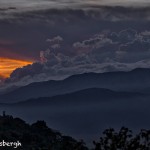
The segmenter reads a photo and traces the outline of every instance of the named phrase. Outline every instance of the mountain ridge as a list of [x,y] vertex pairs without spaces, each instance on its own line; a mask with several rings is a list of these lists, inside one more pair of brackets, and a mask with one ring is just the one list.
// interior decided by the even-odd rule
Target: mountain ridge
[[139,98],[143,97],[142,98],[150,96],[150,95],[137,92],[121,92],[113,91],[108,89],[96,88],[88,88],[90,89],[86,89],[70,93],[59,95],[54,96],[50,97],[43,97],[31,99],[23,101],[10,104],[6,104],[6,105],[11,106],[16,106],[21,105],[19,106],[36,105],[34,106],[39,105],[58,105],[69,105],[73,103],[75,104],[88,103],[86,104],[90,103],[99,102],[97,103],[106,102],[111,102],[111,100],[115,100],[116,101],[120,99],[122,100],[123,99],[133,98],[133,99],[138,97]]
[[128,72],[121,71],[117,72],[97,73],[87,73],[75,75],[69,77],[63,80],[59,80],[57,81],[53,80],[41,82],[32,83],[26,86],[17,89],[13,91],[3,95],[0,95],[0,102],[16,102],[21,100],[22,101],[33,98],[44,97],[49,97],[73,92],[89,88],[102,88],[119,91],[137,91],[142,89],[143,88],[149,88],[150,86],[150,69],[139,68]]

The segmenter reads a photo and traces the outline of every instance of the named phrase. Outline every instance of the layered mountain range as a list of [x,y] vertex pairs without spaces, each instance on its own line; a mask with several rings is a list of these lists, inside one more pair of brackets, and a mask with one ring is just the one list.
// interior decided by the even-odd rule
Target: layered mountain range
[[43,97],[50,97],[74,92],[86,89],[95,88],[99,88],[108,89],[114,91],[121,91],[149,93],[150,83],[150,69],[143,69],[139,68],[128,72],[119,71],[119,72],[96,73],[87,73],[76,75],[70,76],[70,77],[63,80],[56,81],[52,80],[49,81],[32,83],[26,86],[18,88],[14,90],[4,94],[0,95],[0,102],[3,103],[11,103],[28,100],[29,99]]

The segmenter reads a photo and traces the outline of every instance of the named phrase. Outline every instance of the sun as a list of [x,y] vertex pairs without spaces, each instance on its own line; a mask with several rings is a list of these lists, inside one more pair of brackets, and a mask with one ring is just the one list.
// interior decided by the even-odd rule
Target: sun
[[5,58],[0,57],[0,76],[4,78],[8,78],[13,71],[17,68],[19,68],[25,66],[29,64],[30,64],[34,63],[30,61],[20,60],[15,59]]

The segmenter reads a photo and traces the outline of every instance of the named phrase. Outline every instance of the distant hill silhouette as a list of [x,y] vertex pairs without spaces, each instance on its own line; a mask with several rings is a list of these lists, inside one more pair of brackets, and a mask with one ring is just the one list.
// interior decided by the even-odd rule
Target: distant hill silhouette
[[[139,99],[147,98],[147,100],[150,96],[147,94],[140,93],[136,92],[118,92],[106,89],[98,88],[88,88],[90,89],[86,89],[79,91],[66,94],[59,95],[50,97],[43,97],[35,99],[31,99],[24,101],[17,102],[10,105],[8,103],[8,106],[29,106],[40,106],[47,105],[45,106],[52,105],[58,105],[56,106],[63,105],[75,105],[82,104],[87,105],[91,103],[92,104],[96,103],[95,104],[103,102],[112,102],[130,99],[132,100]],[[2,104],[5,105],[5,104],[6,103]]]
[[127,72],[118,72],[98,73],[88,73],[76,75],[74,75],[64,80],[58,81],[48,81],[44,82],[32,83],[26,86],[17,89],[6,94],[1,95],[0,98],[0,102],[13,102],[22,101],[33,98],[45,97],[49,97],[62,94],[69,93],[89,88],[104,88],[119,91],[139,91],[143,89],[148,88],[150,87],[150,69],[137,69]]

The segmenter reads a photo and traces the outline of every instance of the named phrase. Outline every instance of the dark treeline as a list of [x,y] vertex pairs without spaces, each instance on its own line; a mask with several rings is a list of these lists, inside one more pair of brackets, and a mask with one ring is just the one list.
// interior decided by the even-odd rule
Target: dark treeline
[[[13,142],[20,141],[23,145],[17,149],[24,150],[150,150],[150,130],[141,130],[138,134],[134,135],[133,135],[132,131],[127,128],[123,127],[118,131],[116,131],[113,129],[107,129],[103,132],[103,136],[97,141],[93,141],[93,149],[89,149],[86,145],[83,140],[78,141],[69,136],[65,136],[63,135],[59,132],[51,129],[47,126],[45,121],[37,121],[37,122],[32,124],[32,125],[27,124],[26,122],[19,118],[14,118],[11,116],[3,114],[3,116],[0,116],[0,142],[4,140],[8,142]],[[5,150],[14,149],[13,147],[0,147],[0,149]]]

